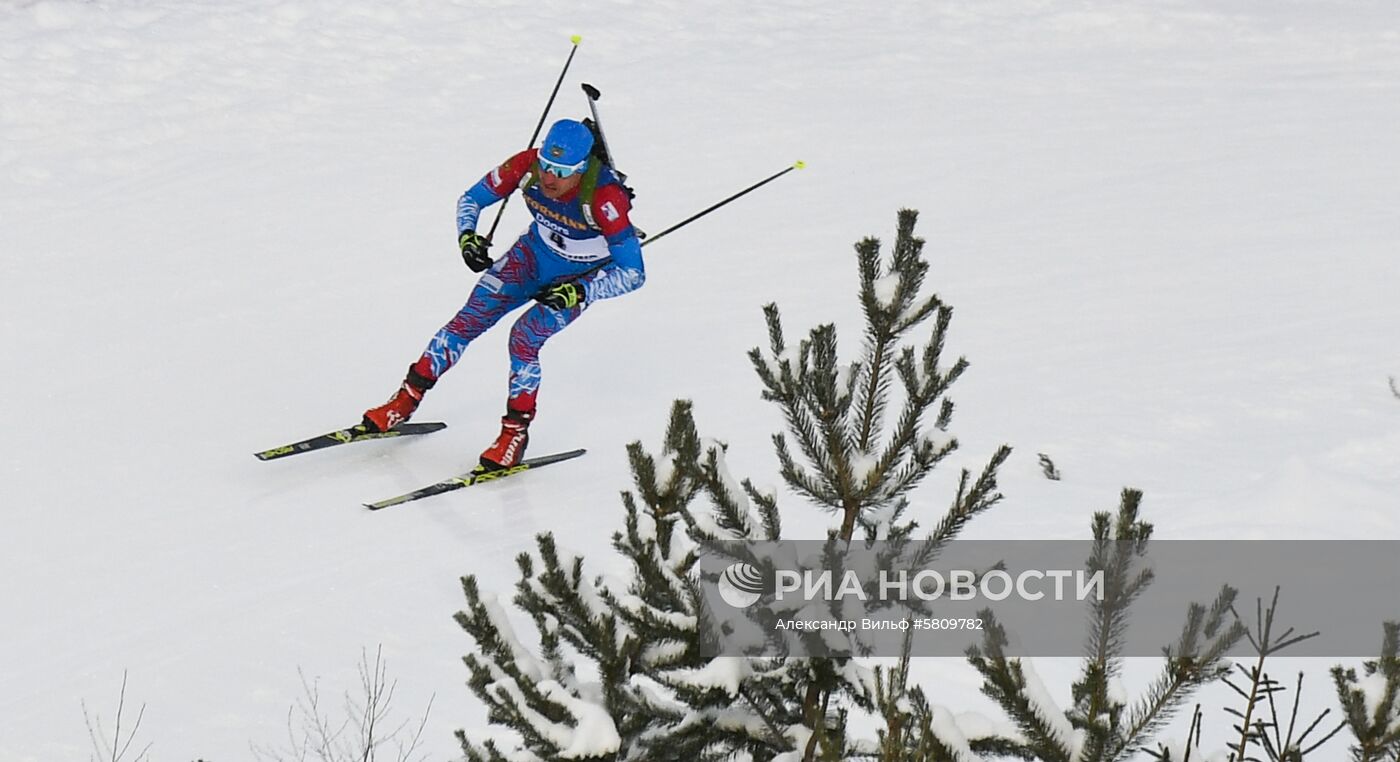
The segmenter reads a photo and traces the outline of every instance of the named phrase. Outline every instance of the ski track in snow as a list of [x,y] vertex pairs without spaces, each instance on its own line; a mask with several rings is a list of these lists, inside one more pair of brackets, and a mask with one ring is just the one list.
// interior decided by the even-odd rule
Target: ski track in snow
[[[956,309],[949,355],[966,354],[973,367],[954,389],[961,453],[917,494],[930,513],[946,505],[959,467],[976,469],[1002,441],[1018,448],[1001,479],[1007,502],[969,531],[974,538],[1085,537],[1090,511],[1111,509],[1125,484],[1146,490],[1145,512],[1163,538],[1395,538],[1400,531],[1400,405],[1385,384],[1399,369],[1400,215],[1400,14],[1392,3],[1237,3],[889,2],[876,11],[836,2],[686,3],[436,2],[11,0],[0,5],[0,389],[24,423],[0,448],[6,525],[0,536],[3,761],[71,759],[89,752],[80,701],[109,723],[124,669],[155,759],[235,759],[280,740],[302,668],[331,696],[355,686],[359,653],[383,643],[401,717],[416,716],[436,693],[424,747],[437,760],[457,752],[450,731],[484,725],[459,659],[469,642],[452,621],[466,572],[505,597],[514,588],[514,557],[538,532],[555,531],[600,571],[617,572],[607,539],[620,524],[626,441],[659,442],[671,398],[692,397],[704,434],[728,440],[735,477],[775,482],[768,435],[781,421],[762,401],[743,351],[766,342],[759,306],[778,301],[788,330],[835,320],[848,350],[859,345],[850,245],[867,234],[892,239],[896,208],[918,207],[938,290]],[[575,32],[585,37],[553,115],[585,114],[577,82],[598,84],[610,142],[639,189],[638,224],[656,230],[800,158],[809,166],[648,249],[649,284],[551,341],[532,452],[588,446],[586,462],[373,515],[358,506],[460,471],[494,431],[506,380],[504,329],[484,337],[427,400],[418,418],[452,425],[417,441],[366,444],[264,465],[248,453],[349,422],[384,397],[471,286],[453,245],[456,195],[527,138]],[[925,660],[916,669],[939,682],[938,703],[997,716],[959,661]],[[793,536],[817,536],[825,519],[787,495],[785,524]],[[1036,666],[1059,704],[1074,663],[1047,659]],[[1043,480],[1036,453],[1052,456],[1066,480]],[[506,233],[525,225],[519,202],[506,211]]]

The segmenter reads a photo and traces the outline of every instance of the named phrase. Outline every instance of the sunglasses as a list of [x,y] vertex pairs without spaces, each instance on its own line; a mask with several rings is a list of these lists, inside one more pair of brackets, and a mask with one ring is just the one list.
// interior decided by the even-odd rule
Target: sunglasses
[[566,178],[585,170],[587,166],[587,160],[575,165],[568,165],[556,163],[549,160],[541,155],[538,159],[542,171],[548,172],[559,178]]

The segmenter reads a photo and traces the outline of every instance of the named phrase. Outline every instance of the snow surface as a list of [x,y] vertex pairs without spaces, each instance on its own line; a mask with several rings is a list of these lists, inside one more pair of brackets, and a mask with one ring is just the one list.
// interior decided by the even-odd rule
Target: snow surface
[[[1400,10],[1391,0],[1087,3],[1065,0],[738,3],[365,0],[4,0],[0,8],[0,397],[17,406],[1,446],[0,633],[0,761],[75,759],[89,752],[81,701],[110,724],[124,670],[129,708],[147,705],[140,732],[156,760],[239,759],[282,738],[303,670],[329,692],[354,687],[360,649],[382,644],[400,717],[416,717],[436,694],[423,746],[434,760],[455,755],[454,729],[484,726],[460,660],[470,641],[453,622],[466,572],[503,597],[513,593],[516,557],[540,531],[555,531],[600,571],[621,573],[607,542],[623,516],[616,492],[630,486],[623,444],[659,441],[673,397],[693,398],[703,434],[726,440],[735,477],[776,480],[769,434],[781,428],[743,353],[768,344],[759,306],[778,301],[790,332],[834,320],[848,352],[860,343],[852,244],[870,234],[891,241],[898,207],[917,207],[934,266],[929,283],[956,309],[949,349],[973,362],[954,390],[961,450],[914,498],[930,516],[947,506],[958,467],[977,469],[1002,441],[1018,448],[1001,479],[1007,501],[971,527],[970,538],[1085,537],[1090,511],[1113,508],[1122,485],[1141,487],[1160,538],[1396,538],[1400,533],[1400,405],[1385,380],[1400,373]],[[640,191],[636,221],[655,231],[801,158],[808,166],[648,248],[649,283],[550,342],[534,449],[590,448],[588,458],[533,476],[375,514],[358,507],[461,470],[493,434],[505,390],[505,331],[486,336],[426,400],[420,418],[452,423],[443,433],[260,464],[249,453],[350,422],[385,396],[474,282],[454,251],[453,207],[460,190],[526,142],[574,33],[584,38],[553,115],[586,114],[578,82],[597,84],[610,143]],[[960,659],[919,662],[941,705],[995,715]],[[782,496],[787,536],[819,537],[830,518]],[[1053,701],[1065,706],[1073,661],[1036,662]],[[1051,455],[1066,481],[1041,478],[1034,453]],[[507,208],[504,232],[525,225],[519,201]]]

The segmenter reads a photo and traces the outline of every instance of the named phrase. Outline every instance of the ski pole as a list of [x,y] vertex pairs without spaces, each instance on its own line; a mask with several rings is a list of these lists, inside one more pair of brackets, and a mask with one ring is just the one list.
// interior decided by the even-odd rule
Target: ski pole
[[[642,247],[690,223],[723,206],[795,169],[805,169],[805,162],[797,161],[792,165],[705,209],[653,236],[646,237],[639,243]],[[574,278],[582,278],[601,270],[610,259],[580,274]],[[542,291],[534,297],[539,300],[544,292]],[[638,238],[646,235],[638,231]]]
[[[546,120],[575,54],[581,41],[581,36],[573,35],[570,39],[573,46],[556,82],[546,105],[528,143],[527,148],[533,147]],[[492,240],[502,217],[504,209],[512,196],[508,195],[502,202],[498,209],[497,214],[486,237],[488,241]]]
[[645,246],[678,229],[757,189],[775,180],[793,170],[805,168],[805,162],[797,161],[793,165],[766,178],[740,191],[668,228],[647,238],[641,245]]

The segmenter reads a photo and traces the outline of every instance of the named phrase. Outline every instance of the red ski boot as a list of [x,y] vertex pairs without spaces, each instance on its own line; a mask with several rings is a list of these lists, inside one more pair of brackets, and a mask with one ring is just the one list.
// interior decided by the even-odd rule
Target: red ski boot
[[384,432],[408,420],[417,409],[426,391],[433,386],[434,381],[421,376],[411,367],[405,380],[387,402],[364,413],[362,424],[371,431]]
[[534,415],[533,411],[521,411],[509,409],[502,419],[502,429],[495,442],[480,455],[480,466],[488,472],[513,467],[521,462],[528,443],[528,426]]

